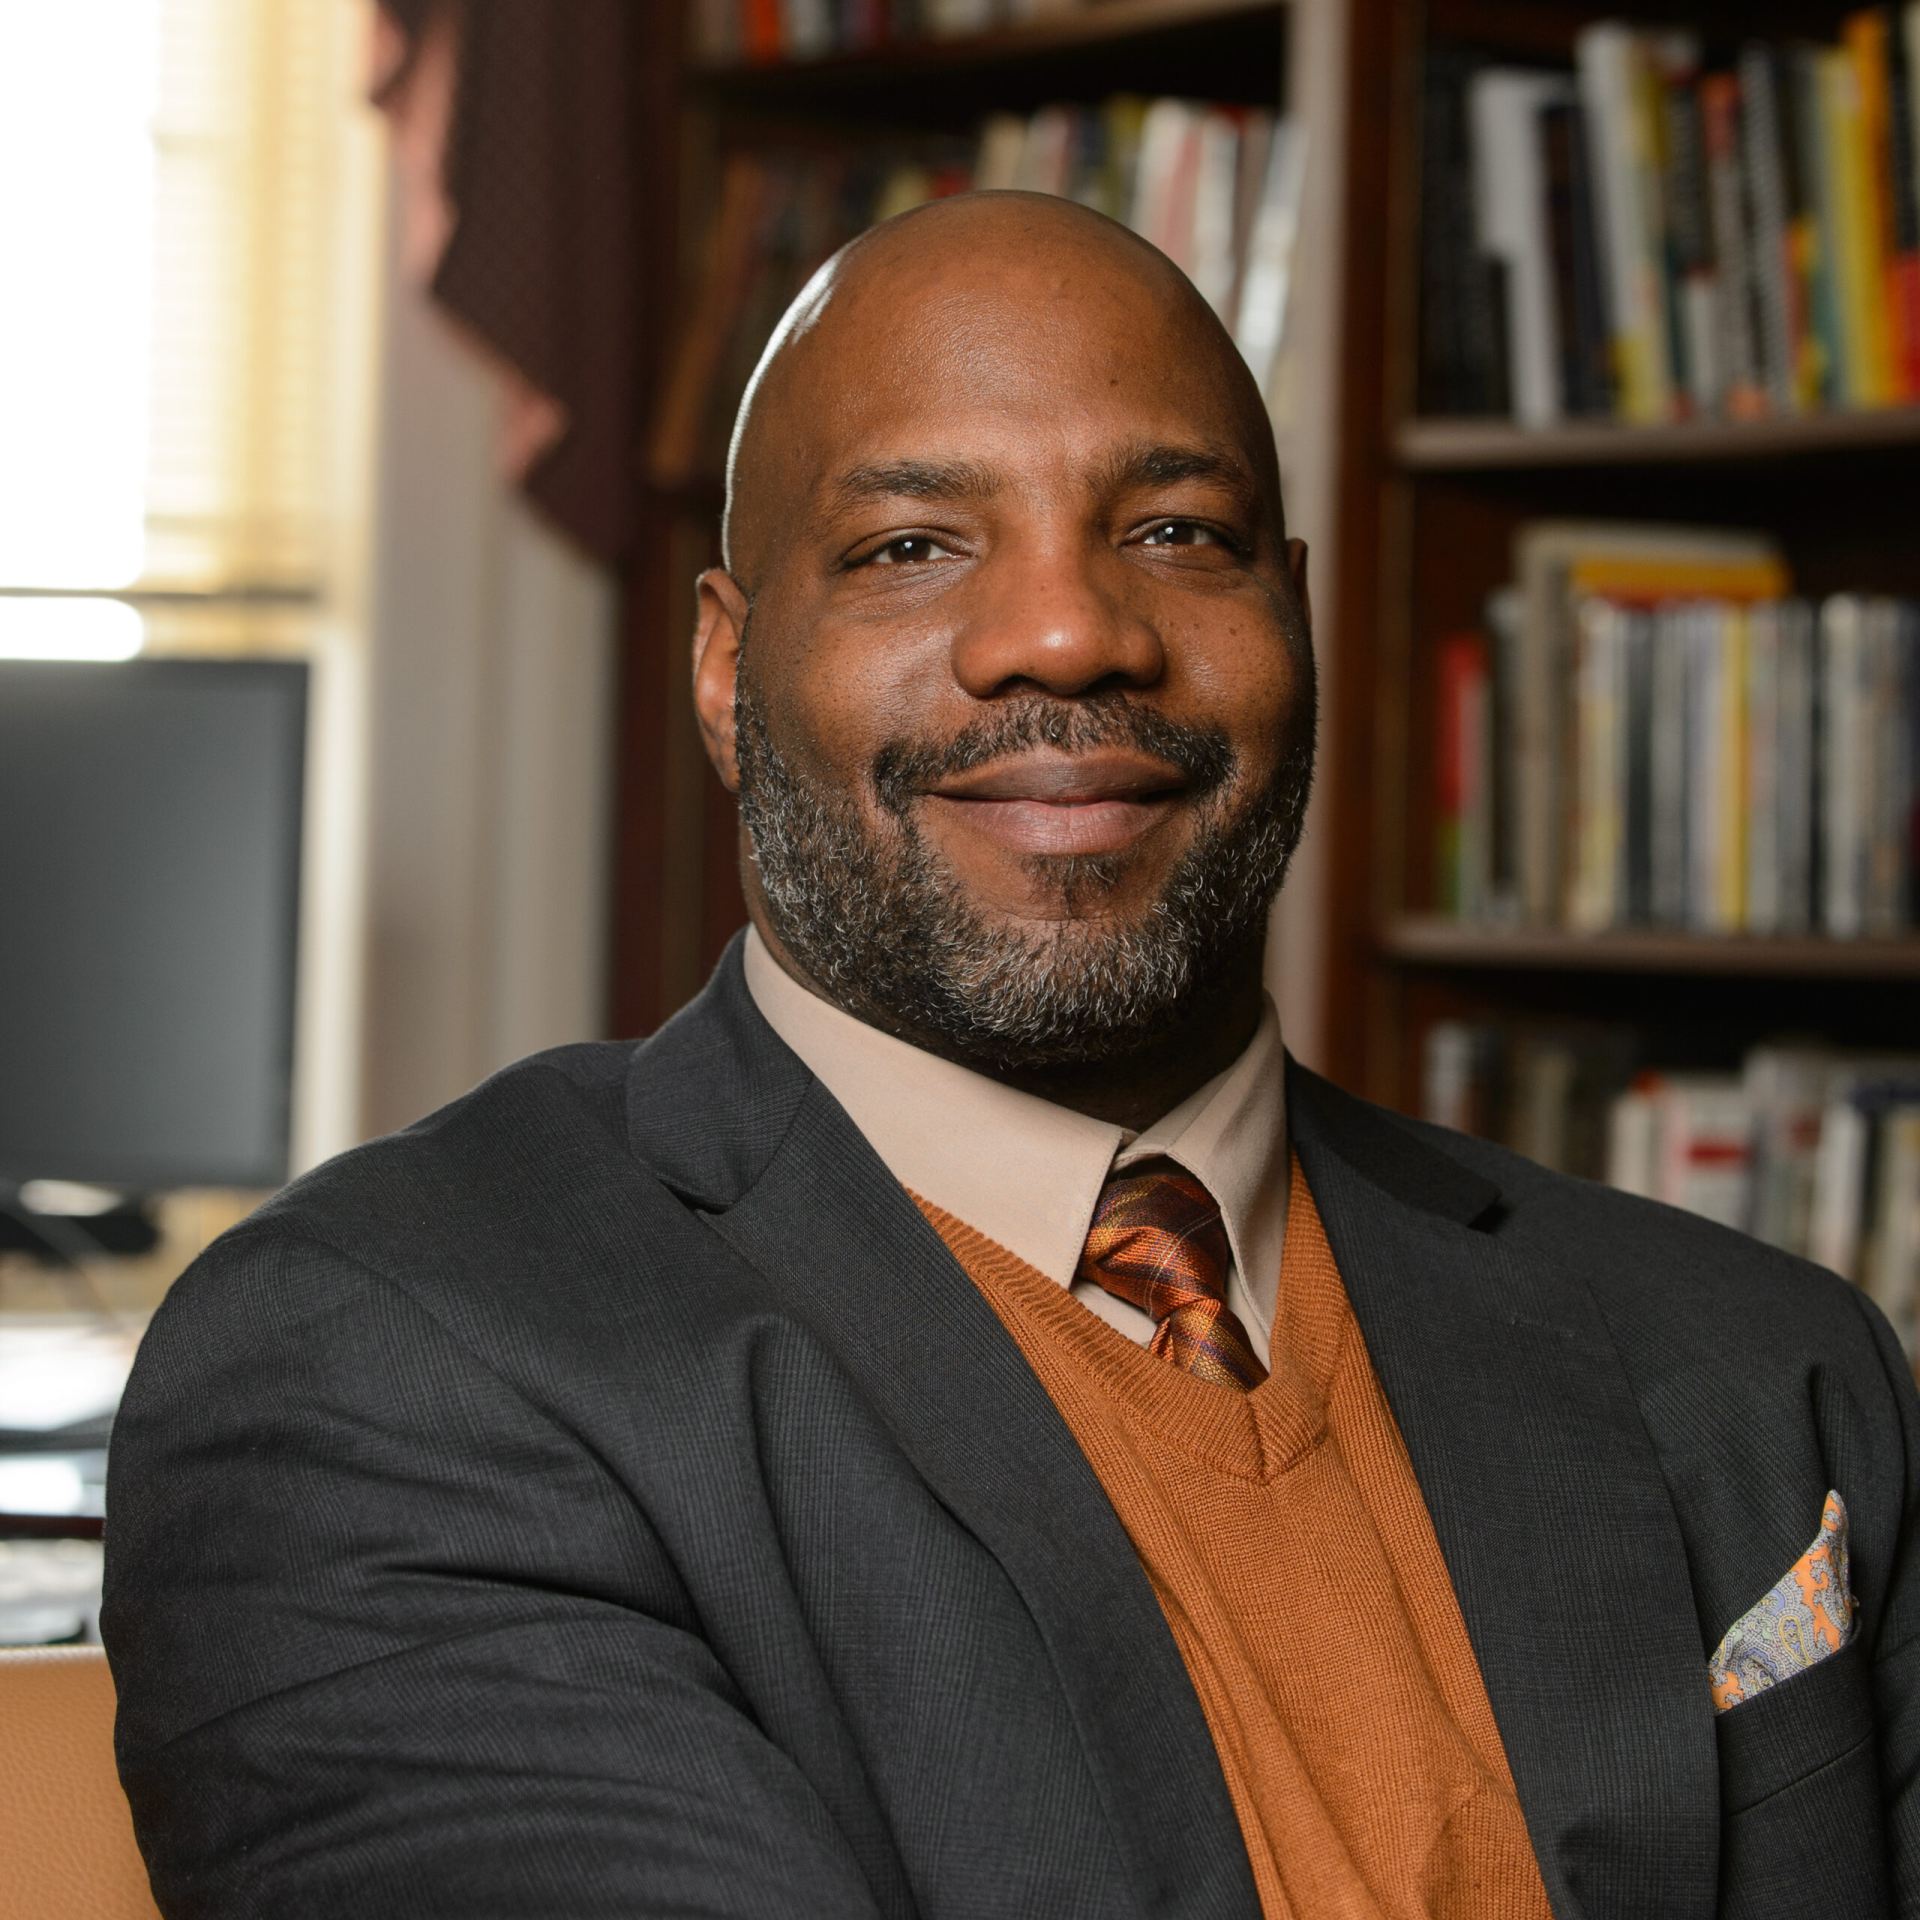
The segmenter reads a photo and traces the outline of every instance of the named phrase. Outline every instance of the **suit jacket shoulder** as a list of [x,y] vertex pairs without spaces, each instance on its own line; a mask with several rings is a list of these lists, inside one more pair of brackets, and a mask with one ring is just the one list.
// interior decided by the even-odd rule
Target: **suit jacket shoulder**
[[[1851,1513],[1856,1593],[1886,1593],[1910,1500],[1917,1406],[1907,1361],[1883,1315],[1861,1290],[1823,1268],[1692,1213],[1541,1167],[1497,1145],[1377,1109],[1367,1109],[1373,1124],[1434,1151],[1499,1190],[1477,1223],[1507,1271],[1507,1308],[1519,1317],[1536,1301],[1543,1324],[1553,1322],[1570,1284],[1590,1298],[1632,1391],[1681,1523],[1706,1646],[1761,1596],[1813,1541],[1827,1489],[1840,1489]],[[1870,1631],[1904,1638],[1919,1625],[1875,1607]],[[1802,1489],[1797,1501],[1777,1498],[1782,1485]]]
[[1622,1333],[1639,1327],[1657,1344],[1676,1336],[1705,1334],[1728,1364],[1790,1353],[1804,1358],[1811,1341],[1832,1354],[1880,1371],[1882,1316],[1861,1291],[1828,1270],[1697,1214],[1549,1169],[1497,1145],[1420,1121],[1387,1117],[1499,1186],[1502,1194],[1493,1228],[1502,1243],[1552,1262],[1577,1264],[1611,1323]]

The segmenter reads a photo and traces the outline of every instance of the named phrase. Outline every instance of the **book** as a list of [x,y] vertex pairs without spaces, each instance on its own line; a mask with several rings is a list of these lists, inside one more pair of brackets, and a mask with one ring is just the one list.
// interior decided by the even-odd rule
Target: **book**
[[1604,417],[1612,412],[1614,401],[1598,228],[1584,111],[1576,97],[1549,103],[1541,110],[1540,127],[1547,196],[1547,227],[1556,335],[1560,358],[1560,400],[1573,415]]
[[1889,133],[1888,162],[1889,321],[1895,386],[1902,401],[1920,400],[1920,12],[1909,5],[1902,20],[1894,18],[1895,8],[1886,8],[1885,44],[1887,52]]
[[1616,1096],[1609,1108],[1606,1163],[1603,1176],[1609,1186],[1649,1199],[1659,1199],[1661,1178],[1660,1102],[1658,1077],[1650,1073]]
[[1830,136],[1829,75],[1837,55],[1816,46],[1791,50],[1794,79],[1794,116],[1811,205],[1809,263],[1810,311],[1809,353],[1815,405],[1835,408],[1850,405],[1854,376],[1849,365],[1841,210],[1843,183],[1836,169],[1834,142]]
[[1778,551],[1765,537],[1738,532],[1635,525],[1546,521],[1523,527],[1515,541],[1515,572],[1522,598],[1526,645],[1520,661],[1513,722],[1516,797],[1518,889],[1523,917],[1537,924],[1555,924],[1563,908],[1567,875],[1566,845],[1572,813],[1574,616],[1581,598],[1592,595],[1643,605],[1663,600],[1711,597],[1740,601],[1779,596],[1787,579]]
[[1283,120],[1272,127],[1265,181],[1250,232],[1240,297],[1232,328],[1236,344],[1262,392],[1273,394],[1287,331],[1293,263],[1308,154],[1306,127],[1295,121]]
[[1468,630],[1443,639],[1437,654],[1435,770],[1436,904],[1441,911],[1472,920],[1485,914],[1490,890],[1489,695],[1488,651],[1484,635]]
[[1722,72],[1701,80],[1699,94],[1715,272],[1713,314],[1717,374],[1707,403],[1716,411],[1737,419],[1759,417],[1767,411],[1767,390],[1763,383],[1761,346],[1762,296],[1749,227],[1742,92],[1737,76]]
[[1804,933],[1817,923],[1817,821],[1815,799],[1818,789],[1820,715],[1813,608],[1806,600],[1788,598],[1765,610],[1774,639],[1777,678],[1772,794],[1758,796],[1774,815],[1772,837],[1777,863],[1777,909],[1773,930],[1782,934]]
[[1514,542],[1517,584],[1488,598],[1482,634],[1449,634],[1436,657],[1433,812],[1437,909],[1487,924],[1531,923],[1587,932],[1662,925],[1712,935],[1893,936],[1920,925],[1920,601],[1849,592],[1814,603],[1789,594],[1785,564],[1763,537],[1729,531],[1545,522],[1522,527]]
[[1751,1176],[1744,1226],[1748,1232],[1788,1252],[1804,1252],[1809,1245],[1821,1127],[1834,1067],[1832,1050],[1804,1043],[1765,1043],[1750,1050],[1742,1065],[1742,1082],[1750,1114]]
[[1748,240],[1750,267],[1755,296],[1759,378],[1768,408],[1777,415],[1799,411],[1803,403],[1796,378],[1797,343],[1804,327],[1799,197],[1783,99],[1783,60],[1777,48],[1751,41],[1740,52],[1738,73],[1743,106],[1742,157],[1750,218]]
[[1761,934],[1778,934],[1785,922],[1784,891],[1787,877],[1783,858],[1780,754],[1783,723],[1781,712],[1782,601],[1756,603],[1746,616],[1744,791],[1739,802],[1745,829],[1744,931]]
[[1476,239],[1481,253],[1498,263],[1504,295],[1514,417],[1525,426],[1547,426],[1562,417],[1561,350],[1548,227],[1548,192],[1540,120],[1547,109],[1568,105],[1574,97],[1571,83],[1559,75],[1489,66],[1474,73],[1469,85],[1468,110],[1472,141]]
[[1863,603],[1865,659],[1862,664],[1868,760],[1859,782],[1867,797],[1863,925],[1868,934],[1890,935],[1911,922],[1911,810],[1913,805],[1912,724],[1915,671],[1911,604],[1875,595]]
[[1860,65],[1852,50],[1835,48],[1819,54],[1820,100],[1832,223],[1844,404],[1865,407],[1883,404],[1888,395],[1888,369],[1882,301],[1885,265],[1871,191],[1868,119],[1862,99]]
[[1423,78],[1419,402],[1427,412],[1501,413],[1533,426],[1593,413],[1646,423],[1712,416],[1737,419],[1920,399],[1920,25],[1910,0],[1855,9],[1830,43],[1748,39],[1734,47],[1604,19],[1578,32],[1571,68],[1497,63],[1471,47],[1430,46]]
[[1476,230],[1473,146],[1466,103],[1473,77],[1485,63],[1475,54],[1441,43],[1430,47],[1421,76],[1421,287],[1418,338],[1418,400],[1422,411],[1432,414],[1488,415],[1506,413],[1509,403],[1504,297],[1499,264],[1480,253]]
[[1490,594],[1483,609],[1488,645],[1487,764],[1489,833],[1487,921],[1512,925],[1522,917],[1518,852],[1522,838],[1515,720],[1526,644],[1523,599],[1517,587],[1503,587]]
[[1625,916],[1626,683],[1629,630],[1636,613],[1617,602],[1596,596],[1583,599],[1574,610],[1574,747],[1573,818],[1564,924],[1579,931],[1599,931],[1616,924]]
[[1670,611],[1659,616],[1659,636],[1653,653],[1653,711],[1650,763],[1652,832],[1648,851],[1650,920],[1655,924],[1678,927],[1687,924],[1694,841],[1705,829],[1691,815],[1691,716],[1689,712],[1691,669],[1682,613]]
[[1674,407],[1657,205],[1657,142],[1651,89],[1654,83],[1642,37],[1622,23],[1602,22],[1584,29],[1576,44],[1579,89],[1593,146],[1592,171],[1603,234],[1614,371],[1624,419],[1654,423],[1669,418]]
[[1862,792],[1857,773],[1867,763],[1868,735],[1865,692],[1868,679],[1868,648],[1864,597],[1842,593],[1827,597],[1820,609],[1820,640],[1823,780],[1820,793],[1822,897],[1821,920],[1826,932],[1843,938],[1865,932],[1866,906],[1868,795]]
[[1853,184],[1845,214],[1848,256],[1854,276],[1848,286],[1860,309],[1851,316],[1866,373],[1857,395],[1862,405],[1892,405],[1904,397],[1895,358],[1894,313],[1894,201],[1890,59],[1891,9],[1873,5],[1847,17],[1843,24],[1845,59],[1852,86],[1843,88],[1844,106],[1840,137],[1846,146],[1846,176]]
[[1752,1152],[1750,1115],[1744,1085],[1737,1074],[1674,1073],[1661,1076],[1655,1085],[1657,1148],[1656,1198],[1730,1227],[1744,1227],[1748,1212]]
[[1690,923],[1703,932],[1729,934],[1746,930],[1747,816],[1745,807],[1748,694],[1745,609],[1725,602],[1701,601],[1689,608],[1694,669],[1699,678],[1689,691],[1689,709],[1694,718],[1694,789]]
[[1657,111],[1659,182],[1668,335],[1674,370],[1676,410],[1686,417],[1717,414],[1726,382],[1725,299],[1711,186],[1705,108],[1709,83],[1697,72],[1691,42],[1649,42],[1650,75],[1647,83]]

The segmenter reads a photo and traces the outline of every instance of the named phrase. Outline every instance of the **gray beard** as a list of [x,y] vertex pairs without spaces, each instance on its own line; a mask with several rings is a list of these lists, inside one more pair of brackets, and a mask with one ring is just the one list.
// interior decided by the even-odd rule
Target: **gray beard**
[[[1041,695],[1008,704],[937,751],[894,742],[876,756],[870,777],[892,833],[871,832],[851,794],[802,776],[771,739],[759,690],[743,656],[734,710],[741,808],[771,923],[785,948],[829,999],[860,1019],[997,1072],[1095,1063],[1135,1053],[1165,1034],[1262,939],[1266,912],[1282,882],[1303,824],[1313,762],[1312,708],[1267,788],[1236,812],[1227,803],[1236,757],[1220,732],[1178,725],[1116,693],[1069,701]],[[1058,918],[1013,926],[983,918],[919,830],[912,807],[930,781],[1038,744],[1074,751],[1126,744],[1173,762],[1199,797],[1198,831],[1157,902],[1133,925],[1098,917],[1125,856],[1032,856],[1027,869],[1058,901]]]

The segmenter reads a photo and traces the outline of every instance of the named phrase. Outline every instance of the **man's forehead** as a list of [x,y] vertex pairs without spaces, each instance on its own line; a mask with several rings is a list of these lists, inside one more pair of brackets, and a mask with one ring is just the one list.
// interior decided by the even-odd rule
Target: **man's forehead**
[[986,501],[1035,477],[1079,488],[1094,502],[1134,489],[1197,481],[1247,496],[1258,491],[1258,476],[1243,447],[1195,435],[1161,439],[1135,435],[1109,441],[1058,435],[1051,446],[1041,447],[1029,440],[1017,442],[1009,459],[1003,451],[983,456],[944,448],[940,436],[845,462],[823,461],[813,488],[817,510],[829,515],[885,500]]
[[1269,429],[1258,394],[1225,333],[1174,267],[1134,237],[1074,207],[950,204],[874,233],[821,271],[776,333],[741,412],[729,467],[729,553],[737,529],[747,555],[764,551],[762,533],[881,492],[912,497],[982,495],[1015,481],[1056,486],[1147,476],[1137,451],[1150,446],[1187,459],[1184,478],[1217,478],[1258,494],[1277,493]]

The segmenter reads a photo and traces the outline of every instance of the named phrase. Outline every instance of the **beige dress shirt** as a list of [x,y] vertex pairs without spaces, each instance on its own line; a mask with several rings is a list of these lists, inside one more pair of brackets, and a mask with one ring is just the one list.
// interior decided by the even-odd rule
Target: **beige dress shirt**
[[1269,1351],[1285,1232],[1288,1179],[1283,1053],[1276,1010],[1268,997],[1254,1038],[1235,1062],[1138,1135],[1013,1088],[883,1033],[827,1003],[786,973],[754,930],[748,931],[744,957],[747,986],[763,1017],[839,1102],[901,1185],[992,1239],[1071,1292],[1100,1317],[1142,1345],[1153,1335],[1150,1316],[1075,1275],[1099,1193],[1110,1172],[1159,1155],[1172,1159],[1205,1185],[1220,1206],[1233,1260],[1227,1300],[1262,1356]]

